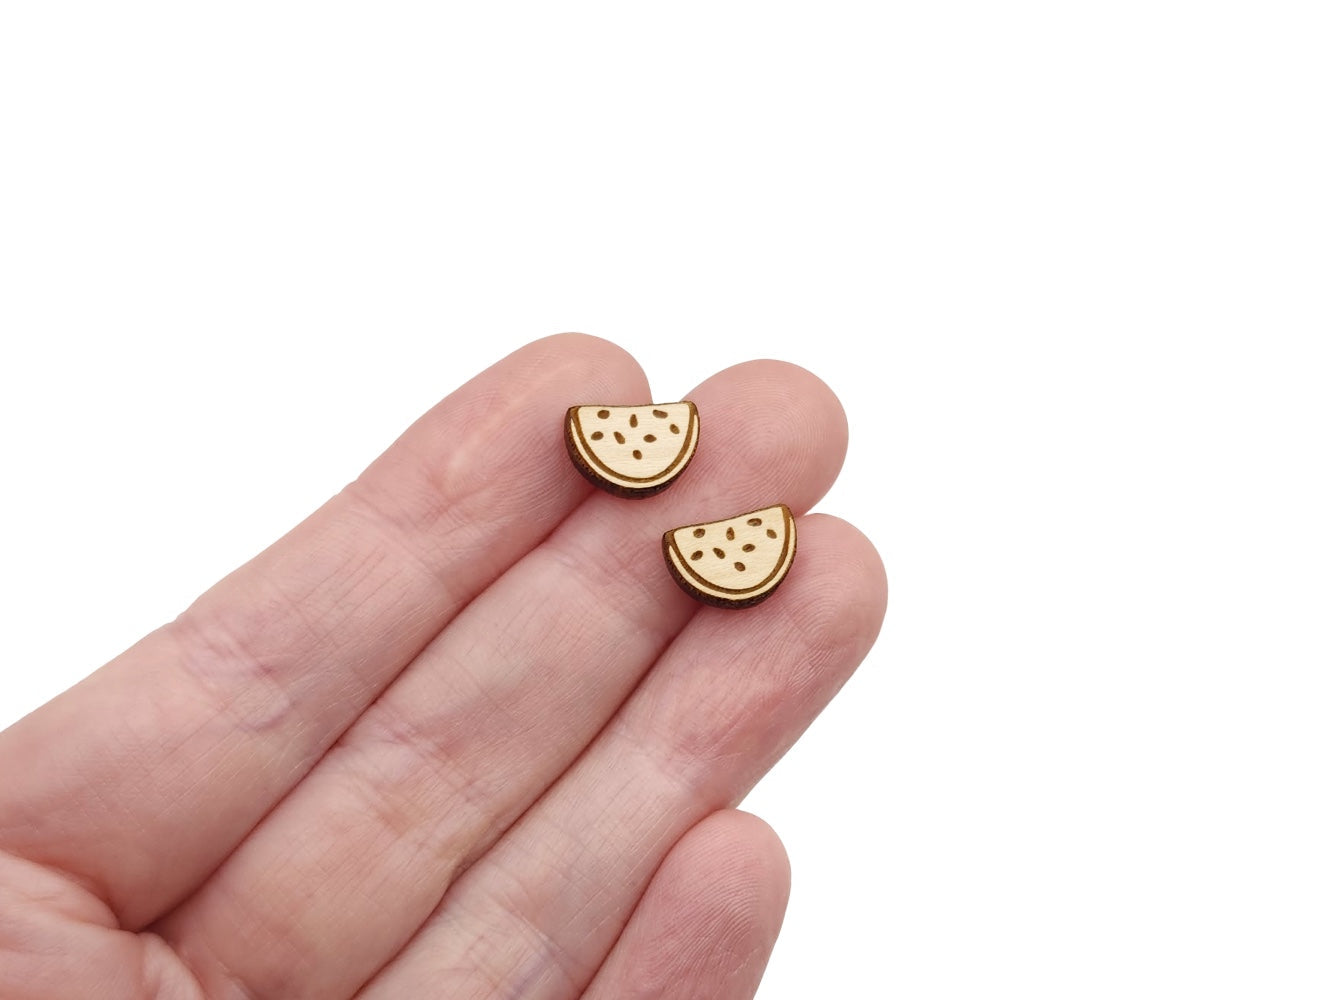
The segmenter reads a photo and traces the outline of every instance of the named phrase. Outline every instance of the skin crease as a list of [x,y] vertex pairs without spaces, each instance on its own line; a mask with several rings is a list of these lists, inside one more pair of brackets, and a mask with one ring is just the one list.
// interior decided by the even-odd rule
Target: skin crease
[[[839,401],[813,374],[779,361],[748,362],[713,376],[688,395],[700,407],[700,446],[688,470],[659,496],[629,502],[592,489],[571,465],[562,438],[566,408],[581,401],[634,404],[650,398],[642,372],[618,346],[572,333],[538,340],[495,364],[424,415],[350,486],[188,609],[0,737],[0,997],[12,998],[512,997],[753,997],[787,903],[788,865],[773,831],[733,807],[803,731],[870,650],[884,615],[885,579],[878,555],[857,529],[826,515],[804,515],[836,478],[848,433]],[[783,501],[796,515],[801,547],[787,579],[763,605],[741,611],[704,607],[680,592],[661,562],[662,530]]]

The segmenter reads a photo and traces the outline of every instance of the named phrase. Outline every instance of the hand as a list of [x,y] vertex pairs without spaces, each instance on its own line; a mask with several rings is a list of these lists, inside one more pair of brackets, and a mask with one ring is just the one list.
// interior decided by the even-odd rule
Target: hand
[[701,607],[676,588],[660,558],[663,530],[784,501],[799,515],[830,487],[842,462],[847,430],[838,400],[810,373],[776,361],[750,362],[717,374],[692,393],[703,423],[696,459],[670,490],[644,501],[595,493],[572,468],[561,439],[564,410],[575,403],[649,401],[644,375],[622,350],[594,338],[567,334],[531,344],[479,375],[420,419],[358,479],[266,551],[210,589],[181,615],[0,736],[0,995],[9,998],[531,998],[752,998],[777,933],[787,898],[787,861],[773,832],[733,806],[794,741],[867,653],[884,615],[884,574],[874,548],[850,525],[822,514],[799,517],[799,552],[787,582],[763,605],[739,611]]

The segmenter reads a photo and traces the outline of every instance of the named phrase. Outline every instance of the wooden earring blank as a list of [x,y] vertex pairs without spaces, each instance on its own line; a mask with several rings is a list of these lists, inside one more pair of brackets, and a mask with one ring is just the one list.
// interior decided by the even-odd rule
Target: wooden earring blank
[[630,498],[651,496],[665,489],[685,468],[695,453],[699,435],[699,417],[694,402],[684,401],[678,403],[625,406],[585,405],[571,407],[566,413],[565,438],[567,449],[576,468],[590,483],[616,495]]
[[664,558],[671,574],[681,588],[700,601],[719,607],[738,608],[753,606],[769,597],[784,579],[794,559],[796,547],[796,529],[793,515],[786,505],[780,504],[717,521],[684,526],[665,532],[662,543]]

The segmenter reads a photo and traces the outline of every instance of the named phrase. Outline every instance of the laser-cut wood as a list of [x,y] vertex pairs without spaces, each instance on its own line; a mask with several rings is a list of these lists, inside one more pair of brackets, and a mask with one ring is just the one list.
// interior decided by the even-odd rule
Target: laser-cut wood
[[739,608],[753,606],[770,596],[786,576],[795,556],[796,546],[796,527],[792,513],[786,505],[780,504],[717,521],[684,526],[665,532],[662,543],[663,553],[668,568],[679,586],[698,600],[718,607]]
[[665,489],[686,467],[695,453],[699,434],[699,417],[694,402],[684,401],[678,403],[626,406],[584,405],[571,407],[567,412],[565,424],[566,446],[574,465],[589,482],[616,495],[630,498],[651,496]]

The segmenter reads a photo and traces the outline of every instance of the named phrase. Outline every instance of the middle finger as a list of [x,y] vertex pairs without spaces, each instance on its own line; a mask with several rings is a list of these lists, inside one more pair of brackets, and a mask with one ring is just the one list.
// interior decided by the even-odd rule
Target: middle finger
[[629,502],[598,494],[586,502],[546,541],[489,588],[427,648],[197,894],[164,922],[160,931],[186,955],[210,995],[240,989],[248,996],[331,997],[351,994],[402,946],[429,915],[454,877],[488,848],[588,744],[696,608],[669,579],[658,552],[661,532],[678,524],[712,519],[782,500],[799,514],[830,487],[843,458],[847,430],[840,405],[825,385],[801,368],[777,362],[752,362],[720,373],[691,394],[701,412],[702,434],[691,469],[674,488],[654,499]]

